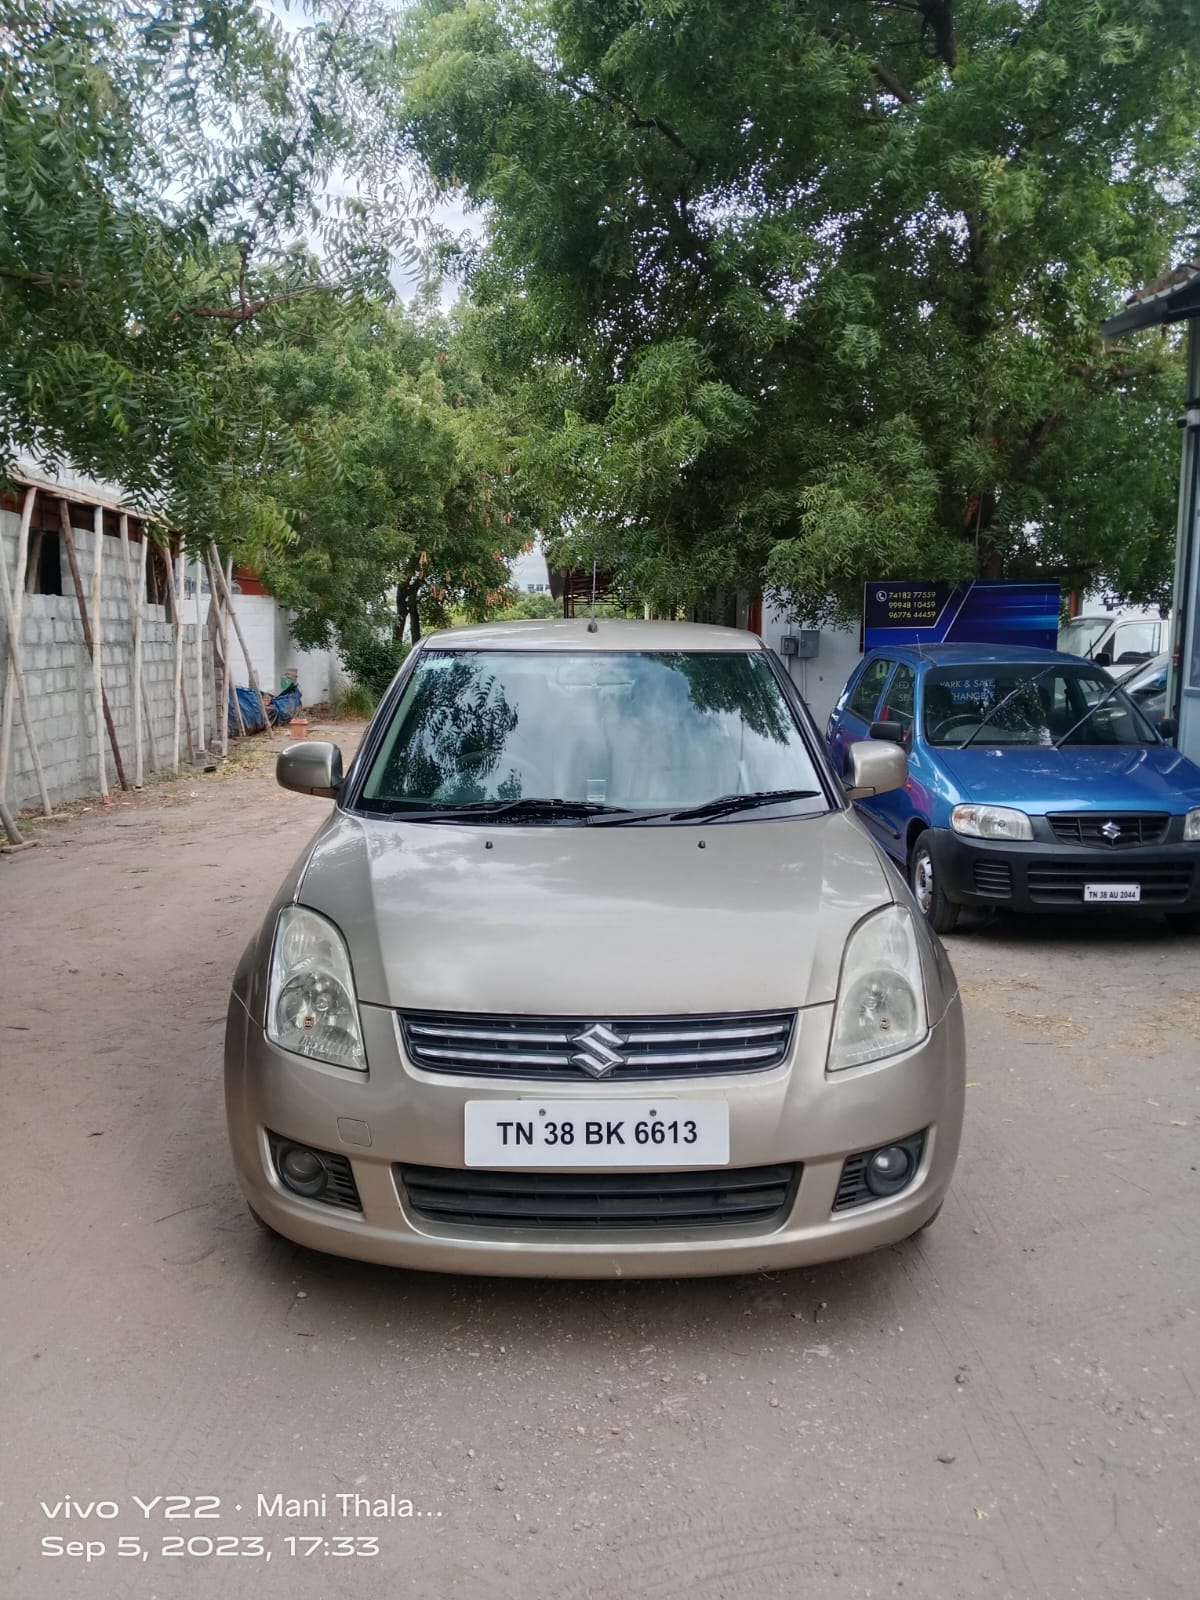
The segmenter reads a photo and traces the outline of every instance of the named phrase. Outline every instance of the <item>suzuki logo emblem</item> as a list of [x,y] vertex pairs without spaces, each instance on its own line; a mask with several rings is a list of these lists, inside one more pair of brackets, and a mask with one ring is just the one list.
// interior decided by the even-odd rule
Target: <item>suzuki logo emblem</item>
[[627,1042],[622,1036],[604,1023],[592,1023],[581,1033],[571,1038],[569,1042],[576,1047],[576,1052],[571,1057],[571,1063],[581,1068],[595,1078],[603,1077],[620,1065],[625,1064],[625,1057],[620,1050]]
[[1110,819],[1103,826],[1100,830],[1101,834],[1111,843],[1115,843],[1120,839],[1122,831],[1120,825]]

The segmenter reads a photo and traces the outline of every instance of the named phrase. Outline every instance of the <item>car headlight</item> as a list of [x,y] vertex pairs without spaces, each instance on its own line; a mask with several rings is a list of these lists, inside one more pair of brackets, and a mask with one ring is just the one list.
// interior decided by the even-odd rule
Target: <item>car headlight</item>
[[928,1035],[928,1021],[918,937],[909,911],[895,904],[867,918],[852,933],[845,949],[828,1062],[828,1071],[861,1065],[910,1049]]
[[1200,842],[1200,808],[1191,809],[1186,815],[1184,822],[1183,837],[1185,841],[1194,842]]
[[988,839],[1011,840],[1031,840],[1033,836],[1031,820],[1024,812],[1007,807],[975,804],[956,805],[951,812],[951,826],[953,831],[959,834]]
[[309,1058],[344,1067],[367,1070],[348,950],[340,933],[324,916],[304,907],[293,905],[283,908],[277,922],[271,960],[266,1023],[267,1037],[275,1044]]

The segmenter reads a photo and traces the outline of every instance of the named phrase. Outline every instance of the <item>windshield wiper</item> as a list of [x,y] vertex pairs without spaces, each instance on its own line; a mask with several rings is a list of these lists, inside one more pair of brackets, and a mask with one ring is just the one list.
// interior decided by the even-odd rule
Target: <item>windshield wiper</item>
[[663,819],[672,822],[695,820],[704,820],[773,804],[817,797],[822,793],[818,790],[780,789],[722,796],[697,806],[665,813]]
[[1057,669],[1061,663],[1055,662],[1045,668],[1031,679],[1023,679],[1000,701],[988,711],[979,724],[957,748],[961,750],[967,748],[978,735],[1008,703],[1025,690],[1034,688],[1051,672]]
[[490,820],[519,820],[526,818],[557,820],[583,820],[596,815],[624,816],[626,809],[598,802],[570,800],[559,798],[524,797],[510,800],[495,800],[471,802],[459,805],[424,808],[397,802],[384,803],[387,814],[401,816],[408,820],[428,822]]
[[1068,738],[1081,727],[1100,709],[1110,701],[1123,690],[1120,682],[1115,682],[1110,689],[1085,711],[1084,715],[1059,738],[1053,742],[1055,749],[1059,749]]

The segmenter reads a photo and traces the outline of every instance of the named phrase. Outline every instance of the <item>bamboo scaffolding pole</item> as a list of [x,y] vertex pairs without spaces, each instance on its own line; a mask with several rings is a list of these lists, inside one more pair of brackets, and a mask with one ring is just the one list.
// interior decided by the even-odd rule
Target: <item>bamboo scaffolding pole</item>
[[35,847],[36,840],[23,840],[14,817],[0,795],[0,826],[7,837],[8,844],[0,844],[0,852],[7,854]]
[[205,683],[203,637],[204,630],[202,610],[202,569],[198,559],[194,564],[195,579],[196,683],[197,702],[196,709],[196,744],[198,757],[202,757],[206,747],[205,704]]
[[[68,503],[60,499],[60,519],[63,539],[72,576],[85,644],[93,664],[94,683],[97,672],[93,640],[71,524]],[[129,789],[101,674],[99,696],[103,723],[107,730],[118,778],[122,789]],[[102,508],[97,507],[97,562],[103,554],[98,542],[102,537]],[[103,743],[101,739],[99,755],[100,766],[104,768]],[[107,793],[107,778],[105,774],[102,795]],[[93,593],[97,594],[98,580],[94,578]]]
[[[228,754],[230,683],[228,664],[229,619],[227,609],[222,602],[220,581],[217,570],[220,565],[220,558],[214,542],[208,547],[207,558],[210,586],[216,625],[213,640],[214,679],[213,684],[214,714],[220,706],[219,741],[220,754],[224,759]],[[220,687],[218,691],[216,667],[219,652],[221,666]]]
[[[21,634],[30,525],[36,496],[36,487],[28,486],[23,500],[17,546],[9,629],[10,640],[16,640],[16,652],[9,651],[14,664],[21,656]],[[11,748],[16,693],[14,668],[10,668],[6,680],[3,710],[0,716],[0,794],[3,794]]]
[[232,599],[232,594],[223,574],[219,574],[221,578],[224,599],[229,608],[231,620],[245,660],[250,686],[257,696],[265,728],[270,726],[265,699],[261,690],[259,683]]
[[34,768],[44,815],[51,816],[52,812],[29,704],[21,659],[21,628],[24,569],[23,552],[27,549],[29,523],[31,519],[36,490],[30,485],[23,505],[17,559],[17,582],[19,586],[15,595],[10,592],[7,565],[0,548],[0,597],[7,631],[9,660],[3,709],[3,737],[0,741],[0,802],[4,799],[7,784],[14,698],[19,705],[28,748]]
[[104,509],[100,506],[95,506],[93,516],[94,558],[91,601],[92,609],[92,681],[99,784],[101,803],[106,805],[112,803],[108,785],[105,745],[105,699],[102,666],[103,637],[102,592],[104,522]]
[[174,639],[174,697],[173,768],[177,773],[180,765],[181,743],[181,716],[188,743],[189,760],[195,759],[191,717],[183,674],[184,656],[183,626],[181,612],[183,556],[179,557],[178,573],[168,548],[165,555]]
[[134,787],[139,790],[144,787],[144,759],[143,716],[153,745],[153,733],[143,675],[143,624],[145,581],[146,541],[144,533],[140,546],[138,579],[135,583],[129,545],[128,513],[121,512],[120,517],[120,536],[122,560],[130,612],[133,650],[131,670],[131,708],[134,724],[135,766]]
[[[232,583],[233,561],[232,556],[227,559],[223,575],[219,574],[226,600],[223,606],[224,626],[224,650],[226,662],[230,659],[228,647],[230,620],[233,614],[232,599]],[[247,732],[239,698],[236,693],[236,688],[232,684],[232,674],[229,673],[230,685],[232,692],[232,703],[241,738],[245,738]]]

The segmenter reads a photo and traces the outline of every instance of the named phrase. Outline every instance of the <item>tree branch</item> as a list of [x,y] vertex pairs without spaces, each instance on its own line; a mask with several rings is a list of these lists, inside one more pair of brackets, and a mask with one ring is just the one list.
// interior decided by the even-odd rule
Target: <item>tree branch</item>
[[[869,62],[869,70],[882,87],[903,104],[910,105],[917,103],[917,96],[901,82],[897,76],[879,62]],[[853,50],[858,50],[858,44],[854,37],[845,30],[822,26],[816,30],[818,34],[836,44],[842,44]]]

